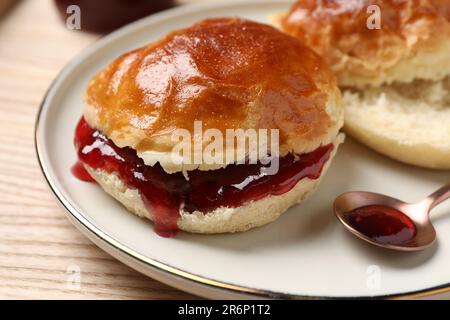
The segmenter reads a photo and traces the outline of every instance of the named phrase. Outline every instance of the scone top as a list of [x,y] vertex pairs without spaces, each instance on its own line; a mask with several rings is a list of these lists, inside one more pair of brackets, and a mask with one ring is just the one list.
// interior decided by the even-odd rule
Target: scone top
[[182,128],[194,133],[194,121],[201,121],[204,130],[211,128],[224,132],[228,129],[279,129],[280,156],[290,152],[300,154],[312,151],[322,145],[332,143],[342,125],[342,111],[339,92],[333,75],[319,57],[296,39],[269,26],[241,19],[222,18],[206,20],[169,34],[165,37],[147,46],[124,54],[93,78],[87,88],[85,118],[91,126],[101,131],[120,147],[132,147],[148,166],[159,162],[167,172],[197,169],[208,170],[213,168],[206,165],[174,165],[168,156],[177,141],[173,141],[172,134],[174,130]]
[[444,0],[348,0],[344,1],[332,0],[299,0],[293,5],[288,14],[283,17],[281,24],[284,31],[298,38],[311,47],[325,59],[337,74],[339,85],[346,86],[375,86],[397,82],[410,82],[416,79],[439,80],[450,74],[450,1]]

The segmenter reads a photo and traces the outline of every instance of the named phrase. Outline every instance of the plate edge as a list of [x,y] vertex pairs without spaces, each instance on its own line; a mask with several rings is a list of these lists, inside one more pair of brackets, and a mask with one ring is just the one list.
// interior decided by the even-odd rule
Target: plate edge
[[[78,229],[82,228],[87,233],[92,235],[100,242],[104,244],[113,252],[121,253],[130,258],[136,263],[142,263],[156,271],[161,272],[167,276],[171,276],[211,289],[224,291],[229,294],[237,294],[249,297],[258,298],[281,299],[315,299],[338,300],[379,299],[410,299],[428,297],[450,291],[450,283],[420,290],[386,295],[362,296],[320,296],[298,295],[287,293],[271,291],[232,284],[197,275],[168,265],[152,258],[146,257],[127,247],[106,233],[102,231],[87,219],[60,193],[52,180],[47,168],[42,159],[42,147],[40,143],[41,130],[40,121],[49,94],[60,80],[65,71],[74,66],[76,61],[88,54],[88,52],[96,47],[106,43],[119,32],[123,32],[128,29],[135,28],[150,17],[146,17],[117,30],[93,43],[79,53],[66,64],[51,83],[39,106],[35,122],[34,134],[35,150],[39,166],[52,194],[67,213],[69,219]],[[225,5],[231,5],[248,4],[248,1],[234,0],[213,3],[201,3],[186,5],[171,9],[152,15],[150,19],[155,17],[176,16],[177,11],[186,12],[187,7],[191,12],[200,9],[219,8]],[[275,4],[290,3],[290,1],[271,1],[257,0],[253,3]],[[96,243],[101,249],[106,250]],[[112,254],[117,260],[121,260]]]

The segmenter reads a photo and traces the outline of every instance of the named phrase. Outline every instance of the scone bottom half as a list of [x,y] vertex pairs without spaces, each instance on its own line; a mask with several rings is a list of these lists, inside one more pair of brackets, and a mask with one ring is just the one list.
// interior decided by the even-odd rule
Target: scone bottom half
[[[179,221],[182,215],[199,214],[205,215],[230,208],[237,208],[272,197],[277,202],[277,196],[282,196],[294,189],[303,181],[318,181],[324,173],[342,140],[340,135],[334,143],[320,147],[312,152],[298,156],[290,154],[280,158],[278,172],[273,175],[264,175],[264,169],[268,166],[261,163],[249,164],[229,165],[225,168],[209,171],[194,170],[189,173],[189,180],[180,172],[170,174],[164,171],[160,165],[148,166],[136,155],[136,151],[130,148],[119,148],[109,139],[97,130],[90,127],[83,117],[77,125],[75,143],[79,159],[72,169],[73,174],[81,180],[100,183],[105,190],[112,186],[105,186],[105,181],[96,180],[107,174],[112,175],[122,186],[116,190],[107,190],[113,195],[125,186],[127,190],[138,190],[141,201],[148,212],[144,215],[140,209],[133,208],[133,204],[126,206],[136,214],[151,219],[154,223],[156,232],[161,236],[170,237],[176,235],[179,229]],[[252,221],[242,226],[234,226],[227,230],[218,230],[217,226],[211,226],[212,230],[223,232],[243,231],[252,228]],[[300,198],[288,203],[288,207],[302,200],[314,190],[316,185],[311,183],[311,187],[300,194]],[[211,233],[217,232],[194,227],[190,232]],[[122,203],[127,201],[118,199]]]
[[[314,192],[342,142],[343,111],[340,94],[335,78],[322,59],[296,39],[269,26],[241,19],[221,18],[205,20],[187,28],[170,33],[159,41],[123,55],[95,76],[87,87],[85,113],[76,127],[75,144],[78,160],[72,171],[80,180],[96,182],[109,194],[138,216],[152,220],[158,234],[165,237],[175,236],[179,230],[195,233],[222,233],[244,231],[272,222],[293,205],[301,202]],[[200,121],[204,127],[223,134],[227,130],[275,130],[279,132],[278,168],[275,173],[267,174],[269,165],[258,157],[256,163],[227,162],[219,166],[200,165],[196,167],[169,167],[167,160],[174,145],[169,134],[176,128],[193,133],[194,121]]]

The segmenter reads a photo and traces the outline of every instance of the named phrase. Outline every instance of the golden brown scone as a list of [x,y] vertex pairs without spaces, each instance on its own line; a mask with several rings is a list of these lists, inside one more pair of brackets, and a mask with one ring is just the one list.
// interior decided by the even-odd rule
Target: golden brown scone
[[134,148],[148,166],[159,162],[167,172],[185,171],[194,169],[209,170],[219,167],[206,164],[176,164],[171,161],[170,153],[175,143],[171,137],[174,128],[184,128],[193,131],[194,120],[202,121],[203,128],[217,128],[224,133],[226,129],[279,129],[280,141],[280,154],[309,152],[333,141],[343,124],[343,111],[334,76],[318,56],[295,39],[269,26],[245,20],[225,19],[206,20],[187,28],[170,33],[165,37],[145,47],[124,54],[93,78],[87,89],[85,115],[87,122],[107,135],[117,146]]
[[[358,140],[377,151],[394,159],[410,164],[433,169],[450,169],[450,59],[450,1],[438,0],[404,0],[318,1],[300,0],[295,3],[288,14],[284,15],[279,21],[283,29],[303,41],[324,57],[336,73],[343,92],[343,104],[345,108],[345,130]],[[369,29],[366,22],[373,13],[373,5],[380,7],[381,21],[380,29]]]
[[[338,77],[339,85],[356,87],[373,86],[395,82],[411,82],[416,79],[441,80],[450,73],[450,2],[445,0],[350,0],[346,1],[330,0],[298,0],[281,20],[283,30],[303,41],[324,57]],[[367,23],[373,12],[370,6],[375,5],[380,8],[381,29],[369,29]]]
[[[333,74],[319,56],[296,39],[270,26],[235,18],[223,18],[202,21],[190,27],[173,32],[152,44],[125,54],[93,78],[87,89],[85,114],[78,124],[75,135],[75,144],[80,164],[75,171],[85,168],[78,177],[85,180],[92,178],[108,193],[137,215],[152,220],[158,234],[171,237],[178,230],[200,233],[216,233],[244,231],[273,221],[291,206],[302,201],[316,189],[344,138],[340,131],[343,125],[343,112],[340,93]],[[268,171],[270,165],[262,161],[265,154],[259,152],[256,163],[246,162],[248,153],[243,152],[242,159],[233,159],[212,164],[205,161],[191,163],[187,160],[178,164],[172,162],[173,149],[180,142],[171,136],[178,129],[188,129],[192,140],[204,138],[195,135],[194,121],[202,121],[203,130],[214,129],[226,138],[228,130],[273,130],[279,133],[279,151],[270,154],[279,166],[272,172]],[[240,145],[233,142],[230,146],[235,154]],[[201,147],[199,153],[210,144],[208,139]],[[245,142],[246,151],[256,148]],[[226,155],[228,150],[215,151]]]

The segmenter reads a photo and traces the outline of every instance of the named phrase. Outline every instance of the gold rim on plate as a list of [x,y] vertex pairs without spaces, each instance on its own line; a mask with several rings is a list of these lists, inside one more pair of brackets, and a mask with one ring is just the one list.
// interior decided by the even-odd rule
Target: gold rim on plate
[[[110,37],[106,36],[84,50],[69,62],[57,76],[48,89],[39,107],[35,127],[35,146],[38,162],[45,178],[53,194],[68,214],[69,220],[82,231],[86,231],[88,235],[93,236],[92,241],[100,246],[98,242],[104,244],[115,253],[123,254],[134,262],[143,264],[154,271],[161,272],[165,275],[184,280],[210,290],[221,291],[225,293],[239,295],[243,297],[282,299],[408,299],[428,297],[450,291],[450,283],[425,289],[409,292],[385,295],[365,296],[346,296],[342,297],[336,296],[317,296],[299,295],[265,290],[237,285],[212,279],[191,273],[166,264],[143,255],[131,249],[113,238],[87,219],[84,214],[76,209],[57,187],[50,173],[46,163],[43,162],[42,131],[41,120],[44,109],[48,100],[49,93],[53,90],[56,83],[62,78],[62,74],[72,66],[77,65],[77,60],[94,47],[99,42],[106,43]],[[178,8],[170,9],[158,14],[153,15],[150,19],[172,16],[186,12],[187,8],[185,6]],[[191,11],[194,11],[204,7],[216,7],[219,9],[224,3],[219,3],[210,4],[197,4],[188,6]],[[259,1],[266,4],[280,2],[264,1]],[[234,0],[232,4],[238,4]]]

